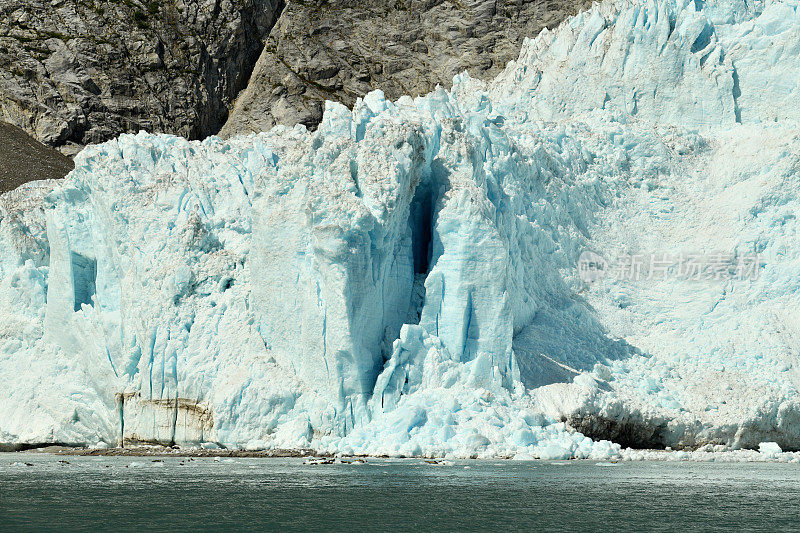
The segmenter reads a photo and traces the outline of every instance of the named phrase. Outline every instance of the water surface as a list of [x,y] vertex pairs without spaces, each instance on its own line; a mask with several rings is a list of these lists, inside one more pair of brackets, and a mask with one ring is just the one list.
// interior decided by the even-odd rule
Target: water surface
[[519,531],[564,531],[610,529],[661,531],[719,531],[724,530],[787,531],[800,529],[800,464],[750,464],[633,462],[612,465],[590,461],[556,462],[458,461],[449,466],[431,465],[421,460],[368,460],[367,464],[302,465],[302,459],[198,459],[135,457],[82,457],[34,454],[0,454],[0,530],[166,530],[367,531],[372,530],[477,531],[482,530]]

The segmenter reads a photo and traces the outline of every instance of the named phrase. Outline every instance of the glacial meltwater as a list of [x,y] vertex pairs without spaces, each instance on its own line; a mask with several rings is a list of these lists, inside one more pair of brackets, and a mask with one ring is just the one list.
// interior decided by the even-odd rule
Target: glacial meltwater
[[391,460],[367,458],[366,463],[304,465],[302,459],[139,457],[87,457],[34,453],[0,454],[0,530],[156,530],[377,531],[421,530],[430,531],[535,531],[615,530],[692,531],[731,530],[782,531],[799,528],[797,504],[800,499],[800,465],[763,463],[634,462],[608,463],[593,461],[457,461],[432,464],[420,459]]

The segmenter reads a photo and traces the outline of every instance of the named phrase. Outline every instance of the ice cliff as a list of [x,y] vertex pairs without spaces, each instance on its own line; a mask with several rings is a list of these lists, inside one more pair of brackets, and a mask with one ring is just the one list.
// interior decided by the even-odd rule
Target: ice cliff
[[[371,454],[545,457],[608,457],[622,445],[754,447],[773,439],[785,450],[800,448],[798,234],[800,19],[797,2],[620,1],[602,3],[525,43],[520,57],[489,84],[458,75],[451,90],[390,102],[376,90],[350,109],[328,102],[319,130],[279,127],[259,135],[193,142],[167,135],[130,134],[83,150],[65,182],[34,182],[0,197],[0,443],[115,443],[154,442],[250,448],[282,447]],[[578,274],[579,257],[589,249],[615,266],[632,257],[689,254],[727,258],[712,276],[643,275],[603,277],[590,284]],[[759,258],[747,276],[736,275],[737,260]]]

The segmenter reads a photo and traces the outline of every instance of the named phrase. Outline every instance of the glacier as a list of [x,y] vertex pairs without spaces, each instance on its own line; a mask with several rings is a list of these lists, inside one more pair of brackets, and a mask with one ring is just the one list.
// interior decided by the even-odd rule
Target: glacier
[[[451,89],[391,102],[375,90],[350,109],[328,101],[319,130],[283,127],[244,137],[195,141],[141,132],[87,148],[76,157],[76,169],[62,182],[32,182],[0,198],[0,443],[106,446],[154,443],[246,449],[311,449],[319,452],[400,456],[555,458],[618,458],[626,446],[716,451],[742,448],[800,450],[800,275],[797,247],[800,168],[800,7],[796,0],[607,0],[524,43],[520,57],[489,83],[458,75]],[[760,262],[749,277],[731,276],[726,262],[718,275],[688,280],[676,276],[582,279],[576,265],[587,250],[617,265],[626,258],[697,253],[735,259],[757,255]]]

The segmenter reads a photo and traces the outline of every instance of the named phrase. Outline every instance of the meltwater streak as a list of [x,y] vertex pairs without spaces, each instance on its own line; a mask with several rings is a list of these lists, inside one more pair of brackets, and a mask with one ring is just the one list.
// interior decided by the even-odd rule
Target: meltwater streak
[[187,530],[210,529],[319,531],[412,530],[443,531],[459,530],[548,531],[598,530],[699,531],[726,530],[775,531],[796,529],[796,503],[800,495],[800,466],[763,463],[729,464],[675,462],[671,463],[521,462],[457,461],[450,466],[431,465],[419,460],[370,460],[366,465],[303,465],[301,459],[242,459],[228,460],[164,458],[162,463],[152,463],[153,458],[109,457],[76,457],[36,454],[0,454],[0,530]]

